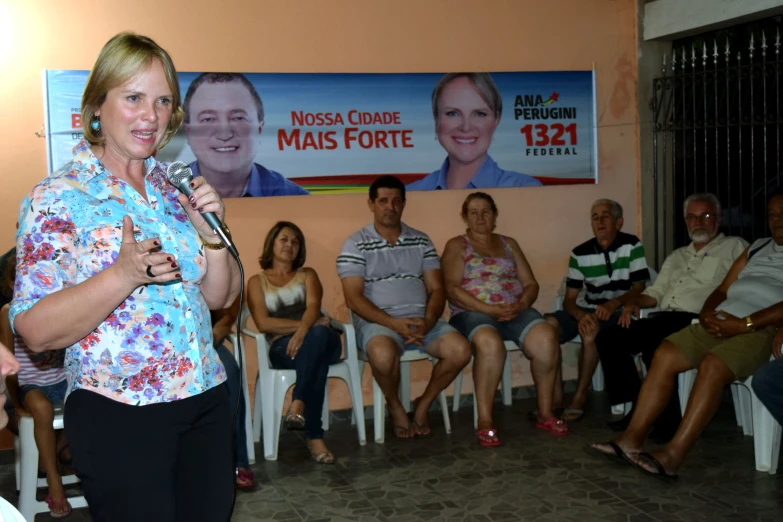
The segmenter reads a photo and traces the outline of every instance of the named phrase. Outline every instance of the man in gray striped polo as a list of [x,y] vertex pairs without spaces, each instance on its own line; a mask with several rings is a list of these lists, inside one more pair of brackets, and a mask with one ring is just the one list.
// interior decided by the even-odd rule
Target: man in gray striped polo
[[[406,201],[404,184],[394,176],[380,176],[370,187],[368,204],[375,221],[347,238],[336,261],[347,306],[353,312],[358,346],[367,353],[374,377],[384,394],[393,423],[393,433],[398,439],[430,435],[428,416],[429,407],[443,389],[447,387],[471,360],[470,342],[441,318],[445,303],[445,292],[438,253],[427,235],[402,223],[401,218]],[[414,403],[414,414],[409,418],[399,398],[400,358],[405,349],[419,349],[439,359],[433,370],[431,378],[424,392]]]
[[591,206],[591,225],[595,237],[574,248],[571,254],[562,309],[546,316],[547,321],[558,328],[561,344],[581,335],[582,345],[579,358],[579,372],[576,392],[569,407],[564,411],[563,420],[578,420],[583,416],[589,385],[599,360],[595,339],[599,331],[605,326],[617,324],[623,304],[643,291],[649,275],[642,244],[636,236],[620,232],[623,225],[623,209],[617,202],[607,199],[598,199]]

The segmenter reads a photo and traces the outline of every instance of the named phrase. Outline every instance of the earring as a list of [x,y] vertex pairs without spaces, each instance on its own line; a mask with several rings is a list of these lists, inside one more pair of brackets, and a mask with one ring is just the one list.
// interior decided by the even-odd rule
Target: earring
[[101,122],[97,119],[95,120],[93,120],[90,124],[91,128],[95,131],[99,131],[101,126],[100,123]]

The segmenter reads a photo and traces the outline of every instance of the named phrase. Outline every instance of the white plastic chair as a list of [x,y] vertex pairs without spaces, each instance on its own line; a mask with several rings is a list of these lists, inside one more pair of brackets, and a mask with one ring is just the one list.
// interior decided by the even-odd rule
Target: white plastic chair
[[[754,437],[755,464],[757,471],[767,472],[771,474],[776,474],[779,458],[781,442],[781,426],[758,398],[752,389],[752,376],[744,380],[738,380],[731,384],[731,389],[737,425],[742,427],[744,435]],[[681,413],[684,417],[688,401],[698,372],[695,368],[678,374],[679,397]],[[692,324],[697,324],[699,320],[694,320]],[[769,359],[774,361],[774,356]]]
[[[407,413],[411,411],[410,387],[410,362],[429,360],[433,365],[437,364],[438,359],[418,350],[405,350],[400,359],[400,383],[399,390],[401,402]],[[381,444],[385,442],[385,396],[373,376],[373,402],[374,436],[375,442]],[[451,434],[451,427],[445,390],[439,394],[439,402],[443,415],[444,428],[447,434]],[[357,367],[363,376],[365,366],[364,362],[370,363],[366,351],[358,350],[359,363]],[[351,325],[351,330],[354,346],[356,346],[355,331]],[[354,320],[353,313],[349,309],[349,319],[353,325]],[[346,339],[349,334],[346,330]]]
[[[39,453],[34,436],[34,426],[33,417],[25,416],[19,419],[19,436],[15,438],[15,471],[16,485],[19,492],[19,510],[26,521],[32,522],[37,513],[49,513],[49,508],[46,502],[37,501],[36,497],[37,489],[48,485],[45,478],[39,479],[38,474]],[[59,430],[64,428],[62,407],[56,407],[53,428]],[[87,503],[84,496],[68,497],[68,501],[74,509],[86,507]],[[74,474],[61,477],[64,485],[76,483],[80,480]]]
[[[253,421],[254,434],[253,441],[260,441],[263,424],[264,455],[266,460],[277,460],[278,447],[283,405],[288,388],[296,383],[296,370],[280,370],[272,368],[268,355],[269,348],[265,335],[248,327],[249,309],[244,306],[241,319],[242,334],[255,338],[257,344],[259,373],[256,388]],[[344,333],[346,358],[329,366],[328,378],[336,377],[345,381],[350,392],[360,445],[364,445],[366,440],[361,381],[353,326],[331,319],[331,327]],[[328,431],[329,423],[328,392],[325,396],[322,415],[323,428]]]
[[[246,444],[249,464],[255,464],[255,454],[254,435],[250,409],[249,392],[249,380],[247,376],[247,358],[243,344],[242,355],[242,363],[240,366],[244,374],[242,377],[242,392],[244,396],[245,410],[244,426],[246,433]],[[237,342],[237,336],[232,332],[226,338],[231,344],[233,348],[233,356],[239,365],[239,352]],[[235,405],[231,404],[232,415],[233,417]]]
[[[512,378],[511,369],[510,352],[516,351],[520,351],[520,347],[512,341],[505,341],[504,343],[506,350],[506,358],[504,364],[501,381],[501,389],[503,404],[509,407],[512,403]],[[460,408],[462,384],[463,372],[460,372],[454,382],[454,389],[452,411],[456,413]],[[477,423],[478,417],[475,390],[474,385],[473,396],[474,428],[477,428]]]

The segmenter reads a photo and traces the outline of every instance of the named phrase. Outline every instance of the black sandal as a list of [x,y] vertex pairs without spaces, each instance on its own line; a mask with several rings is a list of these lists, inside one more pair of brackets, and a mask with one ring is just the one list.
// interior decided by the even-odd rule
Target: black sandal
[[669,474],[658,460],[649,452],[641,452],[637,456],[645,459],[656,468],[656,472],[651,471],[636,462],[631,462],[634,466],[647,474],[666,481],[670,481],[678,479],[678,474]]
[[619,445],[612,441],[601,443],[598,444],[609,446],[612,450],[613,454],[608,453],[601,450],[591,445],[590,447],[594,452],[598,452],[603,456],[609,458],[614,459],[618,458],[633,466],[638,466],[630,457]]

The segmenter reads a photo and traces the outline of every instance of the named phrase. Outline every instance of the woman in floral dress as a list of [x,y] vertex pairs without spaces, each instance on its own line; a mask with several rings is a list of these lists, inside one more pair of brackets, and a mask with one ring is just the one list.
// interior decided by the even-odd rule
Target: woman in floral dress
[[213,187],[200,177],[192,179],[190,200],[167,181],[166,167],[153,157],[177,131],[183,117],[177,72],[169,55],[150,38],[123,32],[105,44],[87,80],[81,110],[85,139],[75,148],[73,159],[35,186],[21,204],[17,240],[17,272],[9,321],[31,351],[65,350],[65,368],[69,377],[63,422],[93,522],[218,522],[229,519],[234,490],[231,420],[223,367],[213,346],[209,309],[225,309],[237,298],[240,281],[238,266],[201,214],[212,211],[225,223],[225,206]]
[[505,341],[512,341],[520,345],[525,356],[529,358],[537,393],[538,409],[536,415],[536,426],[555,435],[566,435],[570,432],[566,424],[555,416],[553,409],[556,391],[556,375],[560,362],[560,349],[556,332],[532,306],[538,296],[539,286],[521,249],[514,239],[494,233],[498,212],[492,197],[485,193],[475,192],[468,196],[462,206],[462,217],[468,227],[466,234],[448,240],[442,258],[442,266],[451,312],[450,323],[470,340],[474,354],[473,374],[478,414],[477,438],[483,446],[499,446],[498,434],[493,424],[492,413],[495,392],[499,383],[506,357]]

